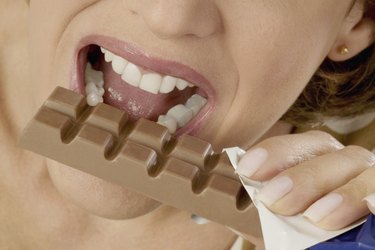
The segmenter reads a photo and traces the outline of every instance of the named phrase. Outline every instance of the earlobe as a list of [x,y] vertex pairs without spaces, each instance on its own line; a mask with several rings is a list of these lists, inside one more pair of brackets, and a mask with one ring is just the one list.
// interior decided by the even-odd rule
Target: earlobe
[[373,37],[375,25],[374,22],[369,19],[362,19],[357,25],[347,32],[339,36],[328,55],[328,58],[333,61],[344,61],[349,59],[355,56],[372,44],[374,41],[374,37]]
[[352,58],[357,55],[371,45],[374,41],[374,35],[375,23],[369,19],[365,18],[358,21],[355,25],[345,24],[342,31],[337,38],[328,55],[328,58],[333,61],[337,61],[338,62],[347,60]]

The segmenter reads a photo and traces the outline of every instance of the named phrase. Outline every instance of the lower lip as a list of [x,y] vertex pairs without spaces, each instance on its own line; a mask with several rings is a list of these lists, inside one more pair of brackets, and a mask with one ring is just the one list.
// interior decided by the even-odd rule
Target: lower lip
[[[82,95],[85,95],[84,80],[84,74],[85,68],[88,62],[87,59],[88,48],[87,46],[94,43],[89,43],[81,43],[75,55],[74,61],[72,67],[71,79],[69,87],[73,91]],[[208,101],[204,108],[186,125],[182,128],[178,129],[174,134],[177,136],[184,134],[195,135],[197,134],[201,126],[200,126],[203,122],[213,111],[214,103],[214,98],[212,94],[212,97],[208,97]]]

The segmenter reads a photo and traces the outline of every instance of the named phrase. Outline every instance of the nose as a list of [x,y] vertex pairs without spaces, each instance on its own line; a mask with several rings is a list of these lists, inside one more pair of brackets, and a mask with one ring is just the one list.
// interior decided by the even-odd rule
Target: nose
[[221,29],[221,17],[218,9],[213,0],[149,0],[141,1],[137,0],[145,4],[138,4],[138,10],[135,11],[142,16],[144,21],[150,30],[158,37],[162,39],[169,39],[189,35],[201,38],[213,35]]

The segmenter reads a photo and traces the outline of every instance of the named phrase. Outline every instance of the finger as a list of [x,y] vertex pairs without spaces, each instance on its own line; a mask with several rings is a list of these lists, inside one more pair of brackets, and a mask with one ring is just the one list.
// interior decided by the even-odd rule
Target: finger
[[367,205],[369,209],[372,213],[373,214],[375,215],[375,193],[373,193],[363,199],[367,202]]
[[268,180],[284,170],[320,155],[329,153],[343,148],[344,146],[333,137],[327,133],[319,131],[310,131],[305,133],[279,136],[270,138],[263,141],[253,147],[241,158],[238,165],[237,172],[242,175],[252,179],[261,181]]
[[364,199],[367,196],[375,192],[375,167],[373,167],[368,169],[346,184],[333,191],[314,203],[305,211],[304,215],[314,223],[323,228],[330,230],[334,230],[342,228],[350,224],[367,215],[370,211]]
[[311,205],[315,201],[327,193],[344,185],[370,167],[375,161],[372,153],[363,148],[355,146],[350,146],[343,149],[306,161],[295,167],[286,170],[273,179],[258,193],[257,198],[263,202],[269,209],[278,214],[287,215],[293,215],[303,211]]

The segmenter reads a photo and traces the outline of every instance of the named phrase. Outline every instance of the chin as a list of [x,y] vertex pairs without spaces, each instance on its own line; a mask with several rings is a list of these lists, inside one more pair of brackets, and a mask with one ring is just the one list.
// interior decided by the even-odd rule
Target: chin
[[67,200],[88,213],[103,218],[115,220],[124,220],[139,217],[147,214],[159,207],[161,203],[140,194],[118,185],[113,184],[96,177],[74,169],[54,161],[48,161],[47,164],[48,171],[52,182],[58,191]]

